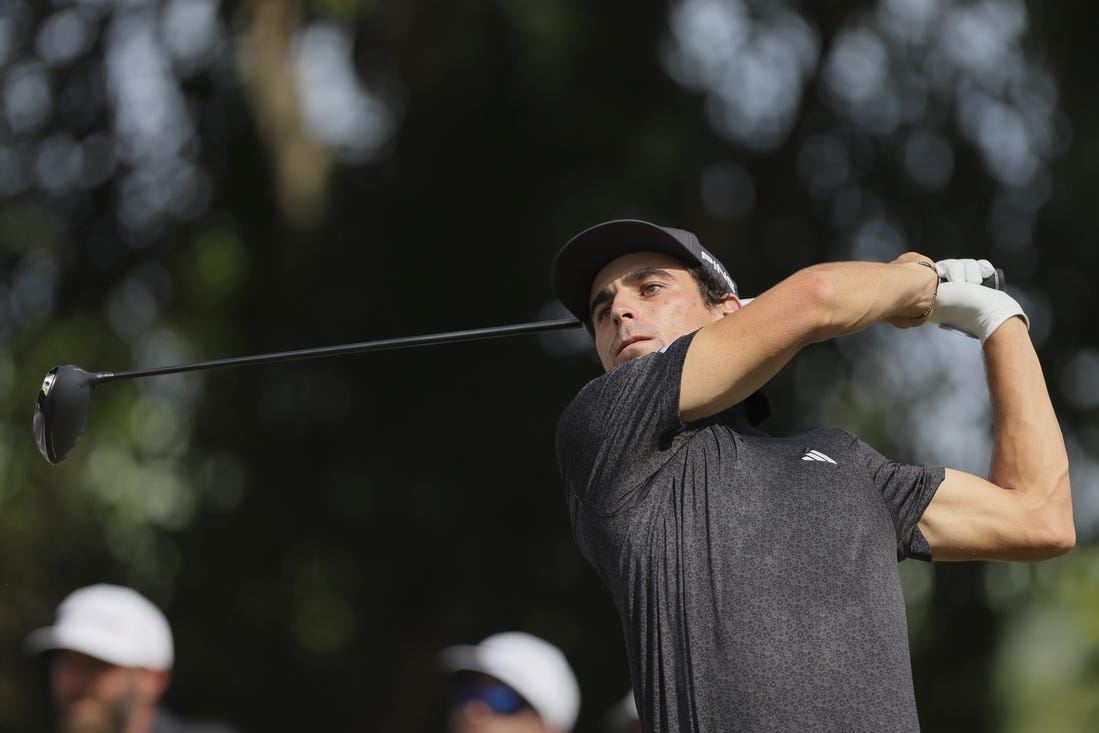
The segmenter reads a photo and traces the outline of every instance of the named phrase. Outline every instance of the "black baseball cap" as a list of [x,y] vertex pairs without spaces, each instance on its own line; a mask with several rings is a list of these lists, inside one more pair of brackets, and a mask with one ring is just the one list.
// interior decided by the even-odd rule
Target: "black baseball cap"
[[551,285],[558,299],[579,320],[586,322],[590,320],[589,301],[592,283],[601,269],[618,257],[635,252],[650,251],[671,255],[685,262],[688,266],[701,265],[709,268],[728,285],[728,292],[738,296],[736,284],[718,259],[702,246],[694,234],[685,230],[661,226],[641,220],[623,219],[605,222],[582,231],[567,242],[557,254],[551,266]]

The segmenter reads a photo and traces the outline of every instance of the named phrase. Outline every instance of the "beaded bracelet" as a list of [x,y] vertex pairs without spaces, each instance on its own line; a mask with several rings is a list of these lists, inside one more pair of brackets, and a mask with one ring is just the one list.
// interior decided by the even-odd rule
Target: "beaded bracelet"
[[917,320],[926,318],[933,312],[937,302],[937,297],[938,287],[941,280],[936,267],[933,263],[925,261],[918,261],[918,264],[929,268],[936,272],[936,276],[935,289],[929,306],[923,313],[918,316],[914,317]]

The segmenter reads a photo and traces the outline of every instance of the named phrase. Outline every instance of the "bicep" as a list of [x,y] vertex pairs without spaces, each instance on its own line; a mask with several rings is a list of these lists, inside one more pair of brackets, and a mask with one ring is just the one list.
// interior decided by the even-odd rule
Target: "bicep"
[[[877,321],[910,311],[928,284],[926,272],[914,280],[911,268],[877,263],[853,262],[817,265],[795,273],[754,300],[751,305],[701,329],[684,362],[679,414],[688,422],[712,415],[740,402],[768,382],[800,349],[811,343],[859,331]],[[914,326],[923,321],[909,318],[904,322]]]
[[933,560],[1037,560],[1049,557],[1042,540],[1044,528],[1035,521],[1037,514],[1026,504],[1024,494],[1001,487],[975,475],[947,468],[944,479],[919,521],[919,528],[930,545]]
[[819,322],[819,312],[811,306],[809,295],[795,287],[785,287],[781,284],[754,300],[751,304],[699,330],[692,341],[684,360],[680,384],[679,413],[684,421],[689,422],[713,415],[737,404],[762,387],[802,348],[813,341]]

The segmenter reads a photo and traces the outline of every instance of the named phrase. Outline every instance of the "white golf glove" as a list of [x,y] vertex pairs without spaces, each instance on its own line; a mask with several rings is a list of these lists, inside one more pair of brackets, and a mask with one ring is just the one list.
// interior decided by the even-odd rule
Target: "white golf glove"
[[943,282],[967,282],[980,284],[994,273],[995,269],[989,261],[984,259],[979,260],[969,259],[944,259],[935,263],[937,272]]
[[936,297],[936,305],[928,320],[945,328],[959,331],[979,339],[982,345],[999,326],[1014,316],[1021,316],[1029,330],[1029,320],[1017,301],[1003,291],[981,285],[982,280],[993,275],[995,268],[986,260],[960,259],[949,259],[936,262],[936,270],[941,278]]

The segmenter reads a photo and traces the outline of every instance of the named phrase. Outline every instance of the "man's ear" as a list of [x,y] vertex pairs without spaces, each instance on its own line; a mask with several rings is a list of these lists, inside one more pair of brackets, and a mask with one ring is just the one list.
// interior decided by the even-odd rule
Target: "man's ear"
[[742,304],[739,298],[735,295],[731,293],[726,293],[722,301],[717,307],[722,317],[729,315],[742,307]]

